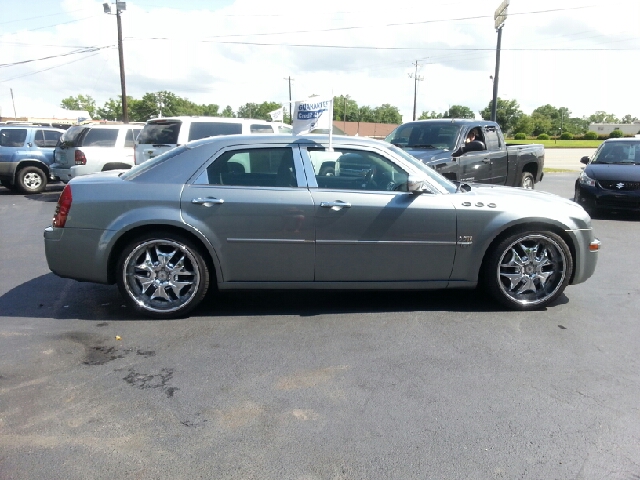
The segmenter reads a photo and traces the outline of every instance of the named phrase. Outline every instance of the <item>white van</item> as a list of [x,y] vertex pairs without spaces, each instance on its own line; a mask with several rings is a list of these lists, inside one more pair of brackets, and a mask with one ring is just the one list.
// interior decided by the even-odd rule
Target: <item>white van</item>
[[237,134],[269,134],[278,133],[278,129],[273,127],[270,122],[254,119],[211,117],[174,117],[160,118],[148,120],[136,142],[135,153],[135,163],[140,164],[173,148],[191,141],[213,136]]
[[117,169],[130,169],[134,164],[134,141],[142,129],[141,125],[126,124],[116,125],[88,124],[70,127],[61,137],[54,151],[54,162],[51,166],[52,174],[66,183],[74,177],[102,171]]

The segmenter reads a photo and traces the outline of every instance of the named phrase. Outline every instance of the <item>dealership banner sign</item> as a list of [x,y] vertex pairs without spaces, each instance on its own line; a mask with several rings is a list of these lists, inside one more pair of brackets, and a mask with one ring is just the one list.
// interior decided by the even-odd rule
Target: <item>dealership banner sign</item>
[[269,112],[270,118],[271,116],[272,121],[277,122],[283,122],[284,116],[284,107],[282,107],[278,109],[271,112]]
[[309,99],[295,102],[292,125],[293,131],[293,135],[301,135],[309,133],[316,129],[325,129],[331,132],[332,128],[333,106],[333,100],[330,98],[314,97]]

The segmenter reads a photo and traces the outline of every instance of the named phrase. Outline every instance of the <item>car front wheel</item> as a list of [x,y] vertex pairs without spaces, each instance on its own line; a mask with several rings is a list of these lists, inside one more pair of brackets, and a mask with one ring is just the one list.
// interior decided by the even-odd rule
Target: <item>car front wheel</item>
[[23,168],[19,171],[17,177],[19,189],[23,192],[29,194],[36,193],[40,193],[45,189],[47,182],[47,178],[44,172],[38,167],[31,166]]
[[535,232],[521,232],[510,235],[499,243],[488,256],[484,271],[484,281],[491,295],[502,304],[513,310],[532,310],[544,307],[561,295],[569,282],[573,269],[573,259],[566,243],[560,236],[548,231],[537,231]]
[[124,248],[118,260],[117,280],[119,289],[130,305],[138,312],[154,318],[173,318],[183,316],[197,306],[206,295],[209,285],[209,270],[203,255],[194,243],[181,235],[169,233],[149,234],[139,237]]

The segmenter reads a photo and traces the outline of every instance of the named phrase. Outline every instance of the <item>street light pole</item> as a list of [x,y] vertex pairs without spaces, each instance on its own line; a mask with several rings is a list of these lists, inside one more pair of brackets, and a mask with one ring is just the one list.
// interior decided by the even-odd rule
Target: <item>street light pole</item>
[[[115,1],[116,9],[117,26],[118,40],[119,63],[120,73],[121,88],[122,102],[122,111],[123,121],[125,124],[129,123],[126,92],[126,88],[124,64],[123,50],[122,35],[121,14],[122,11],[126,10],[126,2]],[[104,13],[111,14],[111,6],[107,3],[103,3]]]
[[493,80],[493,96],[491,112],[491,120],[495,122],[497,118],[497,104],[498,84],[500,64],[500,55],[501,43],[502,29],[507,16],[507,9],[511,0],[504,0],[496,10],[494,16],[496,30],[498,35],[497,40],[495,74]]

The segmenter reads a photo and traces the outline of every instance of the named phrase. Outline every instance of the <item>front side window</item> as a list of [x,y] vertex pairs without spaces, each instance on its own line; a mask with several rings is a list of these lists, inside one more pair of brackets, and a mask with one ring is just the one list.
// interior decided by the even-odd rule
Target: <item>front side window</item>
[[0,146],[7,147],[20,147],[24,146],[26,140],[27,134],[27,129],[2,129],[0,132]]
[[239,123],[213,122],[192,122],[189,131],[188,141],[196,140],[208,137],[215,136],[237,134],[242,134],[242,125]]
[[115,147],[118,134],[118,129],[112,129],[92,128],[87,132],[82,141],[82,147]]
[[376,153],[363,150],[341,149],[328,150],[323,148],[308,148],[307,151],[315,171],[318,188],[354,190],[395,191],[407,191],[408,174],[388,159]]
[[206,183],[213,185],[267,187],[297,187],[296,176],[292,149],[287,147],[278,147],[274,148],[260,148],[235,150],[225,152],[206,168]]

